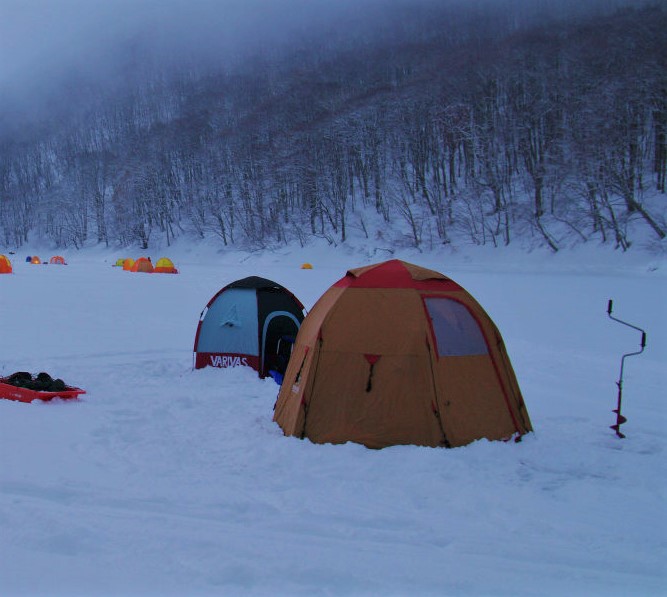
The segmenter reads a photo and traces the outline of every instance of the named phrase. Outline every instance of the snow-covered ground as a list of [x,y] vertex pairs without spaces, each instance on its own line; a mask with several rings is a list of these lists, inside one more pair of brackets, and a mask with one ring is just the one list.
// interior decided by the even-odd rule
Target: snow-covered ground
[[[556,255],[480,249],[423,254],[399,251],[393,255],[316,247],[251,254],[212,251],[185,245],[161,252],[175,261],[179,276],[132,274],[111,266],[117,258],[137,255],[89,250],[65,253],[69,266],[26,264],[29,248],[13,256],[14,274],[0,276],[0,376],[19,370],[49,373],[88,391],[79,401],[26,404],[0,400],[0,595],[89,596],[179,595],[667,595],[667,338],[667,263],[661,258],[588,247]],[[291,289],[308,308],[349,268],[376,262],[395,256],[446,273],[469,290],[493,317],[504,337],[536,431],[519,444],[481,441],[453,450],[400,446],[374,452],[358,445],[318,445],[284,436],[271,417],[278,386],[246,369],[192,371],[192,346],[200,312],[217,289],[248,274],[271,278]],[[639,349],[640,334],[607,319],[606,306],[614,298],[614,315],[647,329],[646,353],[626,360],[624,394],[624,441],[612,432],[621,354]],[[314,269],[299,268],[307,260]]]

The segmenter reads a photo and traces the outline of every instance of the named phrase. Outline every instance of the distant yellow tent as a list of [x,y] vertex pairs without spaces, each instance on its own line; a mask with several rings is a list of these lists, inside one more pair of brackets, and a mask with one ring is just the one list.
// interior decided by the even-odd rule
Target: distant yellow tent
[[178,271],[171,260],[165,257],[163,257],[157,260],[154,270],[153,269],[154,273],[169,273],[174,274],[178,273]]
[[49,263],[52,264],[59,264],[66,265],[66,262],[63,256],[54,256],[50,258]]
[[302,263],[301,269],[313,269],[313,266],[309,263],[304,263],[303,265]]
[[41,261],[39,257],[37,256],[32,256],[31,261],[32,264],[41,264]]
[[126,271],[131,271],[132,268],[134,264],[134,259],[130,258],[128,258],[124,260],[123,266],[123,270]]
[[12,266],[10,261],[9,258],[4,255],[0,255],[0,274],[7,274],[12,273]]
[[118,258],[115,264],[113,264],[113,267],[122,267],[124,266],[125,258]]

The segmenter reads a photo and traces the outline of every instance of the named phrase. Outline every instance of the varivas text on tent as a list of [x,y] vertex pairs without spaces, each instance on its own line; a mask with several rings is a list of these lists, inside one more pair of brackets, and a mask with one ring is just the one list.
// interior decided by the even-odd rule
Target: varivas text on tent
[[211,355],[210,359],[212,366],[217,367],[223,368],[241,366],[249,366],[246,357],[233,356]]

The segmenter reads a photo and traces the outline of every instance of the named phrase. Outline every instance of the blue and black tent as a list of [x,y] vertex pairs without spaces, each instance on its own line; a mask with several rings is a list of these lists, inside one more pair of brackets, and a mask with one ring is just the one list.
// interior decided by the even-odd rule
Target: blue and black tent
[[300,301],[286,288],[275,282],[261,277],[252,276],[230,283],[212,297],[201,314],[194,343],[195,368],[199,369],[208,366],[219,367],[250,366],[263,378],[270,375],[280,383],[288,362],[292,346],[304,316],[304,308]]

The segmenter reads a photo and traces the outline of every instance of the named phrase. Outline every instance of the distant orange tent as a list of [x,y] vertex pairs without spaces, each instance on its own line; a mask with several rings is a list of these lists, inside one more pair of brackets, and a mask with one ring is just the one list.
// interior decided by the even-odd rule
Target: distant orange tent
[[50,258],[49,263],[52,264],[59,264],[66,265],[66,262],[63,256],[54,256]]
[[131,271],[134,264],[134,259],[130,258],[128,258],[124,260],[123,265],[123,270],[126,271]]
[[41,264],[41,261],[39,257],[37,256],[32,256],[31,261],[32,264]]
[[131,271],[134,272],[153,273],[154,270],[153,265],[149,258],[141,257],[135,261],[131,268]]
[[153,269],[154,273],[166,273],[177,274],[178,271],[171,260],[165,257],[163,257],[157,260],[154,270]]
[[7,274],[12,273],[12,266],[10,261],[9,258],[4,255],[0,255],[0,274]]

